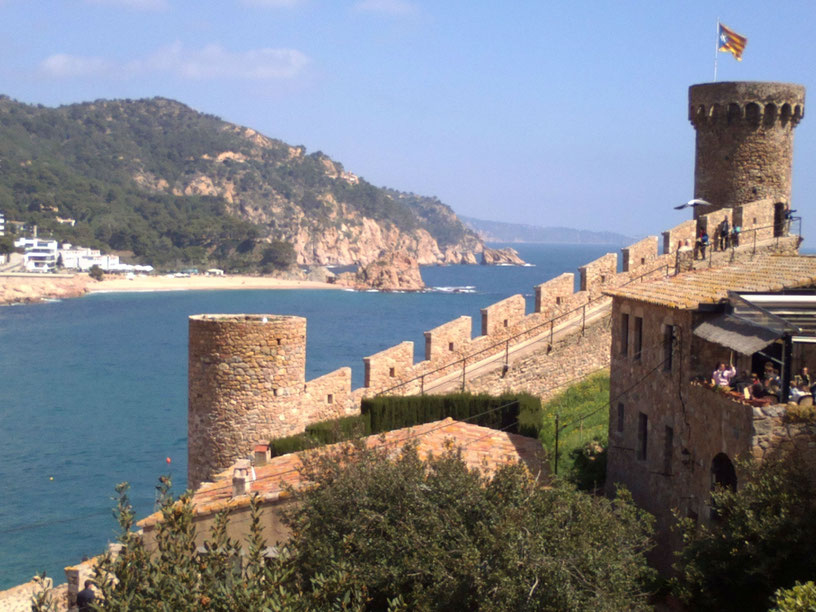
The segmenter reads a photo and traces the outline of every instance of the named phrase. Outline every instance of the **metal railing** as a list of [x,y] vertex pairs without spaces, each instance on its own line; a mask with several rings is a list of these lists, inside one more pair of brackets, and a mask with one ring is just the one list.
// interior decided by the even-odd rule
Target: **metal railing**
[[[745,240],[748,234],[751,234],[752,255],[756,255],[758,233],[763,230],[772,230],[774,234],[767,239],[774,239],[778,248],[780,239],[794,235],[801,237],[802,216],[793,216],[787,219],[783,219],[781,222],[749,229],[742,231],[735,237],[732,230],[728,237],[728,245],[724,248],[715,248],[717,241],[716,237],[706,248],[708,251],[708,258],[703,254],[702,260],[708,260],[709,266],[713,266],[713,261],[714,253],[722,253],[730,250],[732,252],[738,248],[748,246]],[[700,261],[697,256],[700,249],[699,245],[695,241],[694,250],[694,261]],[[796,224],[796,231],[792,233],[790,230]]]

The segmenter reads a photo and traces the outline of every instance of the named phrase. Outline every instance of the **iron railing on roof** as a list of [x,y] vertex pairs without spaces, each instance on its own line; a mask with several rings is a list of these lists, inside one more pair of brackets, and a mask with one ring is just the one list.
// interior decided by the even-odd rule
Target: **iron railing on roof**
[[[707,250],[709,265],[713,265],[714,252],[733,251],[737,248],[746,246],[750,243],[752,247],[752,255],[756,254],[759,231],[773,230],[773,235],[767,237],[774,240],[777,248],[780,239],[794,235],[801,237],[802,216],[793,216],[779,222],[742,231],[735,235],[732,229],[727,238],[725,247],[721,249],[716,236],[703,251],[702,259],[706,259],[705,250]],[[694,248],[694,259],[697,260],[701,249],[700,242],[696,242]],[[797,230],[791,234],[791,230],[795,226]]]

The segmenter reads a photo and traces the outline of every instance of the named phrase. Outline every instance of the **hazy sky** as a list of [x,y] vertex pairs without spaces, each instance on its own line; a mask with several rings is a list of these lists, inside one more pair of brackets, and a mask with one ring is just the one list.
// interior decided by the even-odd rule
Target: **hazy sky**
[[[694,131],[687,119],[687,87],[713,79],[717,18],[749,39],[742,63],[720,52],[718,80],[771,80],[801,83],[810,89],[816,78],[816,1],[697,0],[517,1],[447,0],[51,0],[47,2],[0,0],[0,92],[24,102],[51,106],[101,98],[168,97],[287,142],[323,151],[372,183],[438,197],[459,213],[490,219],[615,231],[638,236],[656,233],[691,216],[671,207],[692,197]],[[806,217],[805,230],[816,229],[816,119],[806,118],[796,130],[793,207]]]

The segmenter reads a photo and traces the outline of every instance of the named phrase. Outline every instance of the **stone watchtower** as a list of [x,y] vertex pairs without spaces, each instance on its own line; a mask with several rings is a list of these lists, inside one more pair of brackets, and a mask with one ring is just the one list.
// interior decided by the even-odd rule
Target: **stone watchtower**
[[287,411],[297,410],[293,397],[302,394],[305,384],[306,340],[306,319],[301,317],[268,315],[208,315],[190,316],[189,324],[188,487],[194,488],[240,458],[250,454],[258,440],[287,435]]
[[695,85],[689,88],[689,118],[696,130],[696,153],[694,197],[703,199],[710,203],[712,207],[695,207],[695,216],[723,208],[736,206],[763,199],[772,199],[776,202],[790,203],[793,147],[793,130],[804,115],[805,88],[801,85],[769,82],[721,82]]

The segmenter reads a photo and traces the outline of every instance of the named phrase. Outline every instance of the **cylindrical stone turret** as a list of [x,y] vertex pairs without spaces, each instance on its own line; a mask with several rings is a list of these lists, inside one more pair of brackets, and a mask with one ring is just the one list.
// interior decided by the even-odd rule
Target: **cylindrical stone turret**
[[696,130],[696,152],[694,197],[705,200],[713,206],[695,208],[695,218],[700,214],[768,198],[778,202],[790,203],[793,147],[793,130],[804,115],[805,88],[801,85],[769,82],[722,82],[694,85],[689,88],[689,118]]
[[206,314],[189,317],[188,487],[193,488],[228,467],[238,459],[250,456],[257,443],[291,433],[292,425],[287,422],[305,386],[306,319],[301,317],[269,315],[222,315]]

